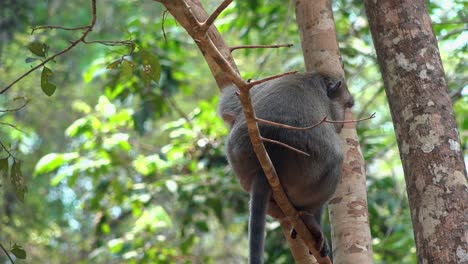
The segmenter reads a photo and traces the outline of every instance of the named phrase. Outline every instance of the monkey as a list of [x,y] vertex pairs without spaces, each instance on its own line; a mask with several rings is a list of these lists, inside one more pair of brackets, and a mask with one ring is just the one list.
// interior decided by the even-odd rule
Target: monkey
[[[277,144],[266,142],[265,146],[283,188],[288,198],[300,213],[302,219],[311,233],[318,243],[321,256],[326,256],[329,252],[328,246],[321,230],[321,220],[322,208],[334,193],[341,176],[343,150],[338,135],[344,123],[329,123],[325,122],[314,128],[306,130],[293,130],[259,122],[259,129],[262,137],[278,141],[310,154],[307,156]],[[297,127],[306,127],[317,123],[324,119],[340,121],[344,119],[344,109],[353,105],[353,99],[343,81],[330,75],[318,73],[299,73],[285,76],[262,83],[251,88],[250,94],[256,117],[279,123]],[[232,85],[223,89],[218,104],[218,113],[230,128],[226,143],[226,153],[228,161],[240,183],[241,187],[250,194],[249,241],[249,264],[263,264],[264,238],[266,214],[278,220],[286,217],[271,196],[271,188],[255,154],[248,134],[246,122],[238,96],[238,89]],[[295,238],[295,229],[290,235]]]

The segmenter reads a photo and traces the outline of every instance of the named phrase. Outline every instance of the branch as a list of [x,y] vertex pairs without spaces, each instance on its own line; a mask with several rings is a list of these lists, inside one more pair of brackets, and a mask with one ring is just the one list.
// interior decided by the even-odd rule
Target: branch
[[233,0],[224,0],[218,7],[208,18],[204,23],[201,23],[200,28],[201,31],[205,33],[207,32],[207,31],[213,24],[216,19],[221,13]]
[[231,52],[238,49],[248,49],[265,48],[274,48],[287,47],[291,47],[294,45],[292,44],[274,44],[272,45],[244,45],[234,46],[229,48]]
[[12,127],[12,128],[25,134],[27,134],[25,131],[12,124],[4,122],[0,122],[0,125],[4,125]]
[[23,104],[23,105],[20,106],[16,108],[10,109],[8,109],[0,110],[0,112],[14,112],[20,110],[26,106],[29,102],[29,99],[25,97],[18,97],[13,100],[23,99],[25,100]]
[[84,32],[81,37],[74,41],[67,47],[61,51],[53,55],[46,59],[42,62],[25,73],[15,80],[10,84],[0,91],[0,94],[2,94],[9,90],[12,86],[34,71],[38,69],[43,66],[50,61],[54,60],[57,57],[67,52],[73,48],[80,42],[84,40],[87,35],[91,32],[96,22],[96,0],[91,0],[92,6],[92,19],[89,25],[82,28],[87,28]]
[[89,24],[88,26],[75,27],[71,28],[59,26],[42,26],[32,27],[31,35],[32,34],[37,30],[52,29],[58,29],[70,31],[80,30],[87,29],[89,28]]
[[14,155],[12,155],[12,153],[7,149],[9,148],[5,148],[7,147],[0,141],[0,146],[6,151],[9,156],[7,157],[14,157],[12,158],[16,159]]
[[309,154],[305,152],[291,146],[285,143],[278,141],[262,137],[261,138],[262,141],[271,143],[279,145],[291,150],[292,150],[306,156],[310,156]]
[[368,120],[374,118],[375,118],[376,114],[375,111],[372,115],[366,118],[357,119],[347,120],[336,121],[330,120],[325,120],[325,122],[330,123],[356,123],[362,121]]
[[327,116],[325,116],[322,120],[313,125],[306,127],[297,127],[279,123],[263,119],[259,118],[254,119],[258,122],[267,124],[283,128],[285,128],[293,130],[307,130],[312,129],[327,121]]
[[248,88],[249,89],[256,85],[272,80],[276,79],[289,75],[295,74],[299,71],[291,71],[289,72],[288,72],[276,75],[271,76],[257,81],[249,82],[247,86]]
[[85,44],[100,44],[108,46],[121,46],[119,45],[132,46],[132,47],[136,44],[131,40],[120,40],[122,41],[114,40],[95,40],[89,41],[85,39],[84,39],[81,41]]
[[8,252],[0,242],[0,247],[4,252],[12,264],[14,264],[14,262],[12,258],[11,257]]
[[15,84],[30,74],[43,66],[49,62],[54,60],[55,58],[64,54],[71,50],[81,42],[87,44],[97,43],[109,46],[125,45],[134,48],[135,44],[129,40],[117,41],[101,40],[87,41],[86,38],[93,29],[96,23],[97,18],[96,11],[96,0],[91,0],[92,12],[92,18],[90,24],[86,26],[77,27],[73,28],[69,28],[60,26],[42,26],[36,27],[32,29],[32,34],[35,30],[50,29],[75,30],[85,30],[81,36],[77,39],[71,42],[69,46],[42,61],[41,63],[33,67],[25,73],[16,79],[0,91],[0,94],[2,94],[9,90]]

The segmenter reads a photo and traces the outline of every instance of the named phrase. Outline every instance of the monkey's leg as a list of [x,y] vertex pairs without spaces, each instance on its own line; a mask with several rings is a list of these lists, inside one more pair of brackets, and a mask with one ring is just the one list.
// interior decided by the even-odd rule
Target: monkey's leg
[[317,250],[321,252],[320,253],[322,257],[326,256],[329,254],[329,250],[327,241],[322,231],[321,230],[320,221],[317,221],[317,218],[321,220],[321,209],[320,211],[314,214],[304,214],[300,216],[308,228],[312,235],[314,237],[317,244]]
[[250,216],[249,223],[249,264],[263,264],[264,242],[264,238],[266,214],[267,206],[269,202],[271,194],[271,190],[268,182],[263,172],[260,172],[256,177],[253,182],[251,192]]

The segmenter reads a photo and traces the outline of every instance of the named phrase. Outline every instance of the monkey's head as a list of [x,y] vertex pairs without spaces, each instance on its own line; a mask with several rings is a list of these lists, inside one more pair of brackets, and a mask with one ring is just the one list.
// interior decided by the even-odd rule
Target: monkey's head
[[[333,115],[329,118],[335,121],[344,121],[344,112],[346,108],[351,108],[354,104],[354,100],[349,91],[343,79],[339,78],[326,74],[320,74],[323,79],[323,84],[326,88],[327,95],[331,102],[330,108]],[[340,132],[344,124],[345,123],[335,123],[335,126],[338,133]]]

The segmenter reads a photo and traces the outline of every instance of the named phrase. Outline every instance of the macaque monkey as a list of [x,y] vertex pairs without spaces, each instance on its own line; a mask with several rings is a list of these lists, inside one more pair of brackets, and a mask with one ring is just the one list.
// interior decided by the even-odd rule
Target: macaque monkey
[[[320,246],[319,250],[322,256],[328,255],[329,250],[320,226],[322,208],[334,193],[341,174],[343,151],[338,135],[344,123],[324,123],[309,130],[293,130],[259,122],[260,133],[263,137],[284,143],[309,154],[308,156],[276,144],[266,142],[265,146],[279,177],[282,186],[290,201],[300,213],[300,216]],[[305,73],[289,75],[254,86],[250,91],[253,107],[258,118],[297,127],[306,127],[318,123],[325,117],[329,120],[343,121],[345,108],[353,106],[353,100],[343,81],[330,76],[317,73]],[[266,213],[277,219],[286,217],[271,196],[271,188],[253,150],[247,129],[246,122],[238,96],[236,87],[230,86],[223,89],[218,107],[218,113],[231,128],[227,139],[226,150],[228,160],[240,182],[242,188],[250,193],[249,246],[249,264],[263,263],[265,221]],[[291,236],[296,236],[293,229]]]

